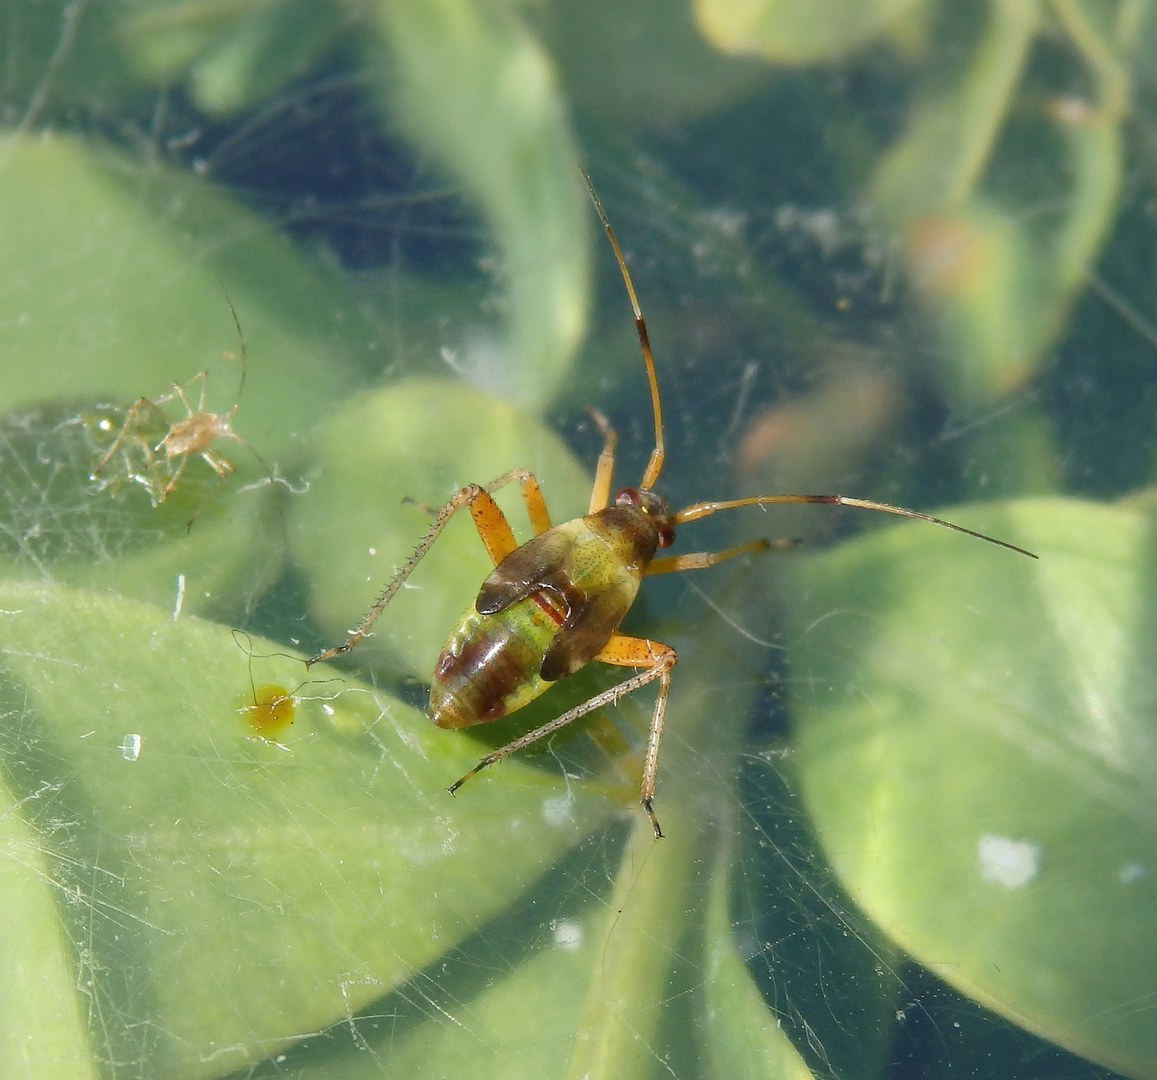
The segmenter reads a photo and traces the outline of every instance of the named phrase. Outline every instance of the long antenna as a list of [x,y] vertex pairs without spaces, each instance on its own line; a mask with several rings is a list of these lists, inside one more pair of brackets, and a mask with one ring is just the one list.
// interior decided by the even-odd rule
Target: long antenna
[[239,402],[244,390],[247,374],[247,350],[240,320],[229,293],[220,277],[213,274],[225,298],[237,331],[241,354],[241,373],[235,401]]
[[731,500],[702,502],[687,507],[671,515],[671,524],[676,525],[713,514],[721,510],[750,505],[783,504],[833,504],[883,512],[929,522],[1002,547],[1034,559],[1039,557],[1031,552],[1012,544],[933,516],[905,508],[872,500],[867,500],[838,495],[779,494],[749,497]]
[[642,489],[653,489],[663,466],[665,454],[660,396],[656,372],[646,326],[637,297],[621,248],[591,179],[584,167],[579,167],[601,222],[611,244],[622,275],[633,311],[638,335],[644,359],[650,390],[655,431],[655,445],[640,483]]
[[[880,502],[835,495],[780,494],[698,503],[680,510],[671,516],[671,524],[676,525],[710,515],[720,510],[750,505],[784,503],[834,504],[883,512],[929,522],[1002,547],[1034,559],[1039,558],[1029,551],[987,535],[917,511]],[[665,455],[660,397],[656,371],[645,323],[629,271],[616,236],[588,172],[580,164],[579,168],[617,260],[633,311],[650,389],[655,429],[655,444],[640,485],[644,489],[652,490],[663,466]]]

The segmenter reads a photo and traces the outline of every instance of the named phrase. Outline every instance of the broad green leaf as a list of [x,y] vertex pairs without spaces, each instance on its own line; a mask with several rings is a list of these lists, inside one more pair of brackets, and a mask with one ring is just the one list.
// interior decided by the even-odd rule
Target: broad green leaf
[[1157,984],[1157,945],[1150,930],[1157,915],[1157,746],[1152,723],[1157,697],[1152,676],[1157,631],[1153,517],[1139,508],[1045,499],[945,515],[1038,552],[1039,564],[923,525],[890,529],[800,562],[793,572],[790,677],[803,788],[826,850],[846,887],[882,927],[922,962],[968,994],[1045,1037],[1131,1076],[1156,1076],[1157,1031],[1143,1007]]
[[[585,513],[591,483],[558,436],[503,401],[450,380],[411,379],[356,398],[326,419],[315,435],[321,478],[290,505],[295,555],[311,586],[311,610],[337,645],[358,624],[396,568],[407,559],[430,525],[430,514],[466,483],[486,484],[513,468],[528,468],[536,474],[555,523]],[[351,659],[391,656],[423,679],[428,676],[450,631],[473,600],[492,565],[465,508],[444,531],[420,565]],[[517,481],[498,495],[518,536],[530,538]]]
[[[711,744],[713,708],[740,713],[751,684],[721,689],[713,683],[729,662],[688,651],[688,664],[672,694],[669,721],[673,736],[662,757],[660,812],[667,835],[658,842],[636,803],[625,849],[601,836],[560,863],[535,890],[533,908],[517,904],[438,962],[436,977],[421,975],[356,1019],[340,1056],[326,1055],[315,1068],[290,1056],[283,1066],[286,1074],[305,1078],[378,1076],[435,1077],[467,1072],[480,1077],[582,1076],[621,1079],[652,1076],[656,1059],[681,1062],[690,1026],[702,1023],[697,1013],[703,913],[706,895],[703,866],[714,865],[729,797],[723,785],[737,731],[718,735],[723,748]],[[738,1036],[725,1022],[717,1036],[729,1040]],[[649,702],[633,709],[645,719]]]
[[[329,1048],[317,1065],[299,1065],[292,1053],[279,1064],[281,1073],[299,1080],[437,1080],[458,1075],[476,1080],[535,1080],[563,1075],[572,1047],[587,985],[602,959],[602,939],[595,931],[605,920],[605,899],[574,888],[572,876],[557,882],[565,891],[536,897],[533,912],[519,907],[439,960],[437,981],[419,976],[413,987],[403,987],[351,1023],[352,1038],[335,1031],[342,1044],[340,1051]],[[564,872],[573,876],[576,863],[572,860]],[[545,919],[546,910],[558,910],[561,914]]]
[[56,905],[61,898],[53,876],[52,851],[27,821],[28,807],[41,798],[51,799],[57,792],[49,785],[20,798],[5,787],[0,788],[0,890],[6,916],[0,923],[0,953],[4,958],[4,976],[0,984],[0,1062],[7,1073],[32,1080],[96,1080],[101,1074],[97,1063],[90,1058],[85,1003],[77,992],[74,943],[68,940]]
[[[0,555],[10,570],[119,592],[171,608],[182,588],[186,610],[222,612],[243,607],[276,575],[285,553],[284,511],[302,482],[285,458],[299,459],[319,408],[351,389],[359,355],[372,355],[377,336],[344,293],[339,278],[322,272],[295,251],[286,238],[202,180],[155,166],[143,173],[140,164],[75,138],[16,138],[8,145],[0,222],[0,321],[7,327],[0,353],[6,376],[0,388],[5,540]],[[200,408],[219,415],[239,437],[218,436],[210,449],[237,471],[223,481],[197,454],[169,458],[157,447],[171,424]],[[145,473],[151,456],[155,470],[152,503],[172,479],[175,485],[165,502],[153,506],[133,476]],[[147,403],[170,398],[162,413]],[[271,481],[289,473],[293,488]],[[245,333],[240,341],[230,303]],[[101,466],[119,436],[120,448]]]
[[[348,393],[361,358],[384,362],[373,352],[378,335],[348,296],[348,284],[302,257],[284,235],[201,179],[156,165],[150,166],[58,133],[41,138],[19,137],[5,147],[4,198],[0,202],[0,324],[7,328],[0,345],[0,364],[7,375],[0,387],[0,411],[35,401],[97,402],[127,406],[141,397],[155,399],[204,369],[209,375],[205,409],[224,414],[237,405],[234,428],[271,466],[293,449],[325,403]],[[246,448],[226,439],[219,451],[254,478],[265,472]],[[230,300],[241,324],[248,361],[244,392],[240,393],[242,356]]]
[[[0,1041],[3,1075],[49,1075],[45,1054],[61,1065],[55,1076],[89,1077],[77,1043],[84,1037],[93,1063],[156,1078],[215,1076],[260,1060],[307,1032],[341,1021],[434,961],[518,896],[616,804],[580,782],[570,781],[566,805],[560,804],[557,780],[515,760],[503,766],[499,784],[479,783],[486,798],[446,795],[445,785],[478,759],[472,740],[434,729],[418,713],[382,692],[304,665],[267,642],[237,640],[226,628],[135,603],[62,586],[0,584],[3,722],[0,771],[11,795],[1,882],[7,932],[22,943],[9,962],[39,965],[43,1012],[5,1011]],[[281,685],[293,699],[295,718],[289,727],[259,735],[250,716],[256,683]]]

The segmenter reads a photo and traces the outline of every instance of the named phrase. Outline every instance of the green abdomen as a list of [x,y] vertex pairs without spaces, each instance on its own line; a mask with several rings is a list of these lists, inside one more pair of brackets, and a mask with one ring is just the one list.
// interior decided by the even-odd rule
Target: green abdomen
[[540,594],[534,594],[495,614],[479,615],[472,605],[449,637],[433,673],[428,714],[436,725],[446,728],[462,727],[496,719],[525,705],[553,685],[539,676],[542,660],[561,623],[562,615]]

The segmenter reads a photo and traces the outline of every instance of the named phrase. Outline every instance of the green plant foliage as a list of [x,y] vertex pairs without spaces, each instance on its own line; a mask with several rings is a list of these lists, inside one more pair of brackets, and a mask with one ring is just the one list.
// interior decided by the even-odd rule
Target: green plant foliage
[[[1110,470],[1117,493],[1149,483],[1157,385],[1142,298],[1152,290],[1152,3],[1081,0],[652,0],[630,7],[556,0],[12,0],[0,76],[0,876],[0,1074],[50,1080],[495,1076],[603,1080],[932,1076],[935,1054],[910,1053],[907,1000],[934,975],[1041,1040],[991,1068],[1040,1080],[1064,1047],[1135,1078],[1154,1078],[1154,972],[1153,513],[1141,503],[1092,503],[1062,494]],[[957,497],[952,519],[1039,552],[1039,564],[921,522],[821,549],[813,519],[738,509],[680,528],[676,553],[807,534],[806,553],[759,552],[712,569],[648,580],[623,629],[679,649],[658,768],[659,843],[637,801],[649,690],[446,792],[484,754],[629,674],[595,664],[516,715],[462,734],[433,729],[416,708],[440,647],[491,567],[467,512],[459,513],[361,645],[330,667],[301,658],[344,639],[456,489],[523,467],[536,473],[556,523],[586,512],[601,408],[620,432],[616,483],[636,481],[653,443],[649,397],[618,271],[600,234],[603,311],[587,354],[593,221],[576,165],[582,159],[606,200],[650,322],[667,424],[663,491],[676,500],[775,491],[840,491],[914,506]],[[1090,286],[1129,335],[1133,368],[1088,315]],[[528,537],[517,483],[498,497],[518,537]],[[827,536],[854,514],[813,506]],[[1096,467],[1073,448],[1075,435],[1105,447]]]
[[1146,510],[1042,499],[953,516],[1036,550],[1041,562],[1027,566],[999,551],[905,525],[806,560],[793,573],[791,670],[801,784],[822,841],[847,890],[904,948],[963,991],[1059,1043],[1130,1075],[1151,1076],[1157,1055],[1153,1026],[1131,1004],[1147,994],[1157,964],[1147,931],[1155,916],[1153,779],[1157,770],[1153,734],[1153,517]]
[[[502,794],[486,807],[451,798],[442,789],[478,756],[470,740],[435,731],[419,713],[381,692],[314,670],[267,642],[239,640],[226,628],[104,595],[58,587],[8,584],[2,592],[5,625],[3,769],[10,801],[7,933],[23,927],[21,953],[54,957],[55,984],[39,990],[46,1008],[43,1035],[24,1043],[26,1011],[5,1014],[6,1072],[16,1075],[28,1051],[60,1070],[83,1069],[86,1055],[154,1076],[213,1076],[262,1058],[300,1033],[339,1021],[413,975],[505,906],[608,811],[606,799],[583,797],[579,784],[563,817],[542,812],[555,784],[517,762],[503,774]],[[261,680],[282,683],[296,702],[294,722],[271,742],[255,735],[243,713],[252,700],[251,664]],[[53,1061],[54,1045],[68,1049],[70,1059]]]
[[828,60],[864,46],[919,6],[918,0],[874,0],[853,4],[837,0],[703,0],[696,0],[695,11],[704,35],[723,52],[756,54],[778,63],[797,64]]
[[807,1066],[782,1028],[775,1020],[737,951],[729,922],[727,861],[721,858],[718,871],[711,885],[707,910],[706,943],[708,969],[706,979],[708,1029],[705,1040],[710,1059],[710,1076],[723,1080],[761,1080],[766,1077],[781,1080],[811,1080],[815,1075]]
[[[1067,0],[1045,5],[1034,0],[994,0],[941,6],[894,0],[884,3],[794,3],[783,0],[702,0],[695,9],[705,34],[726,52],[761,54],[780,63],[812,62],[864,46],[885,28],[917,30],[898,34],[920,69],[923,92],[915,97],[904,131],[881,156],[869,197],[884,226],[903,240],[910,279],[939,326],[946,354],[939,376],[948,392],[965,409],[1002,398],[1024,385],[1046,357],[1111,226],[1122,176],[1121,128],[1131,90],[1127,57],[1137,31],[1137,19],[1122,4],[1114,17],[1106,6]],[[1034,62],[1042,41],[1064,37],[1067,56],[1047,66]],[[1035,183],[1024,183],[1026,155],[1052,162]],[[1073,84],[1089,89],[1074,95]]]
[[[948,343],[950,362],[940,376],[961,402],[972,403],[1000,397],[1023,385],[1044,359],[1110,227],[1116,206],[1122,170],[1120,129],[1127,93],[1127,76],[1112,29],[1097,26],[1080,5],[1060,5],[1072,49],[1096,90],[1092,100],[1071,99],[1047,84],[1025,88],[1026,70],[1042,29],[1040,4],[1030,1],[989,4],[985,22],[966,62],[947,81],[939,70],[930,79],[931,91],[912,113],[907,131],[881,161],[872,196],[883,218],[904,237],[913,284],[924,293]],[[1054,163],[1037,189],[1006,181],[1010,171],[1023,169],[1023,153],[1027,150]],[[1054,76],[1062,86],[1066,71]]]
[[[140,397],[157,398],[204,369],[210,377],[206,408],[224,413],[237,404],[236,431],[274,460],[309,422],[318,403],[342,397],[371,355],[375,332],[345,292],[340,277],[302,255],[285,236],[215,187],[189,174],[158,166],[143,177],[128,156],[70,135],[50,135],[41,139],[18,137],[7,145],[0,215],[0,321],[10,329],[0,344],[0,357],[13,375],[0,383],[0,409],[53,399],[129,406]],[[243,346],[230,311],[231,302],[240,320],[249,357],[244,398],[239,399]],[[241,463],[248,455],[232,444],[227,452]]]
[[339,6],[314,0],[264,0],[224,4],[211,0],[139,0],[124,11],[119,37],[144,80],[164,84],[187,79],[197,104],[210,115],[226,115],[251,106],[283,89],[293,79],[303,76],[336,42],[341,25]]
[[475,196],[501,247],[500,273],[506,285],[507,340],[504,364],[477,372],[476,384],[534,411],[542,409],[564,377],[582,334],[587,312],[588,249],[584,196],[578,176],[578,160],[548,58],[535,38],[500,6],[472,0],[432,0],[419,4],[384,1],[370,5],[383,40],[370,42],[372,65],[392,71],[388,106],[403,130]]

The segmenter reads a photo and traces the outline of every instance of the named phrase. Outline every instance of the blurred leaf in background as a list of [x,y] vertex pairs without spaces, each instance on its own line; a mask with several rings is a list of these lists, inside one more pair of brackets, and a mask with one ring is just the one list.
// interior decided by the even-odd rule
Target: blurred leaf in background
[[[653,0],[631,5],[545,0],[130,0],[114,5],[17,0],[8,6],[0,98],[0,645],[8,974],[0,1033],[0,1073],[32,1077],[399,1076],[741,1077],[999,1075],[1157,1076],[1149,1015],[1157,964],[1145,944],[1154,915],[1150,537],[1156,391],[1152,5],[1144,0]],[[813,548],[650,581],[625,628],[678,647],[657,804],[669,837],[657,845],[635,802],[649,698],[631,701],[446,795],[443,789],[483,754],[533,723],[519,716],[465,735],[434,731],[418,713],[432,657],[488,569],[469,520],[454,523],[366,642],[337,668],[306,670],[300,657],[341,640],[453,490],[520,466],[539,473],[555,521],[583,512],[600,435],[587,410],[601,408],[620,431],[618,479],[634,483],[651,448],[650,402],[621,280],[588,215],[580,159],[609,205],[648,318],[664,397],[668,459],[662,485],[675,503],[783,490],[835,491],[930,509],[1040,553],[1038,564],[919,523],[820,548],[834,534],[873,523],[847,511],[722,514],[681,531],[678,550],[714,550],[755,537],[806,537]],[[162,443],[203,370],[206,409],[238,433],[212,444],[237,470],[223,479],[194,453],[181,472]],[[591,670],[544,696],[531,712],[541,723],[615,678]],[[294,719],[258,730],[269,693]],[[513,492],[503,506],[524,538],[525,514]]]

